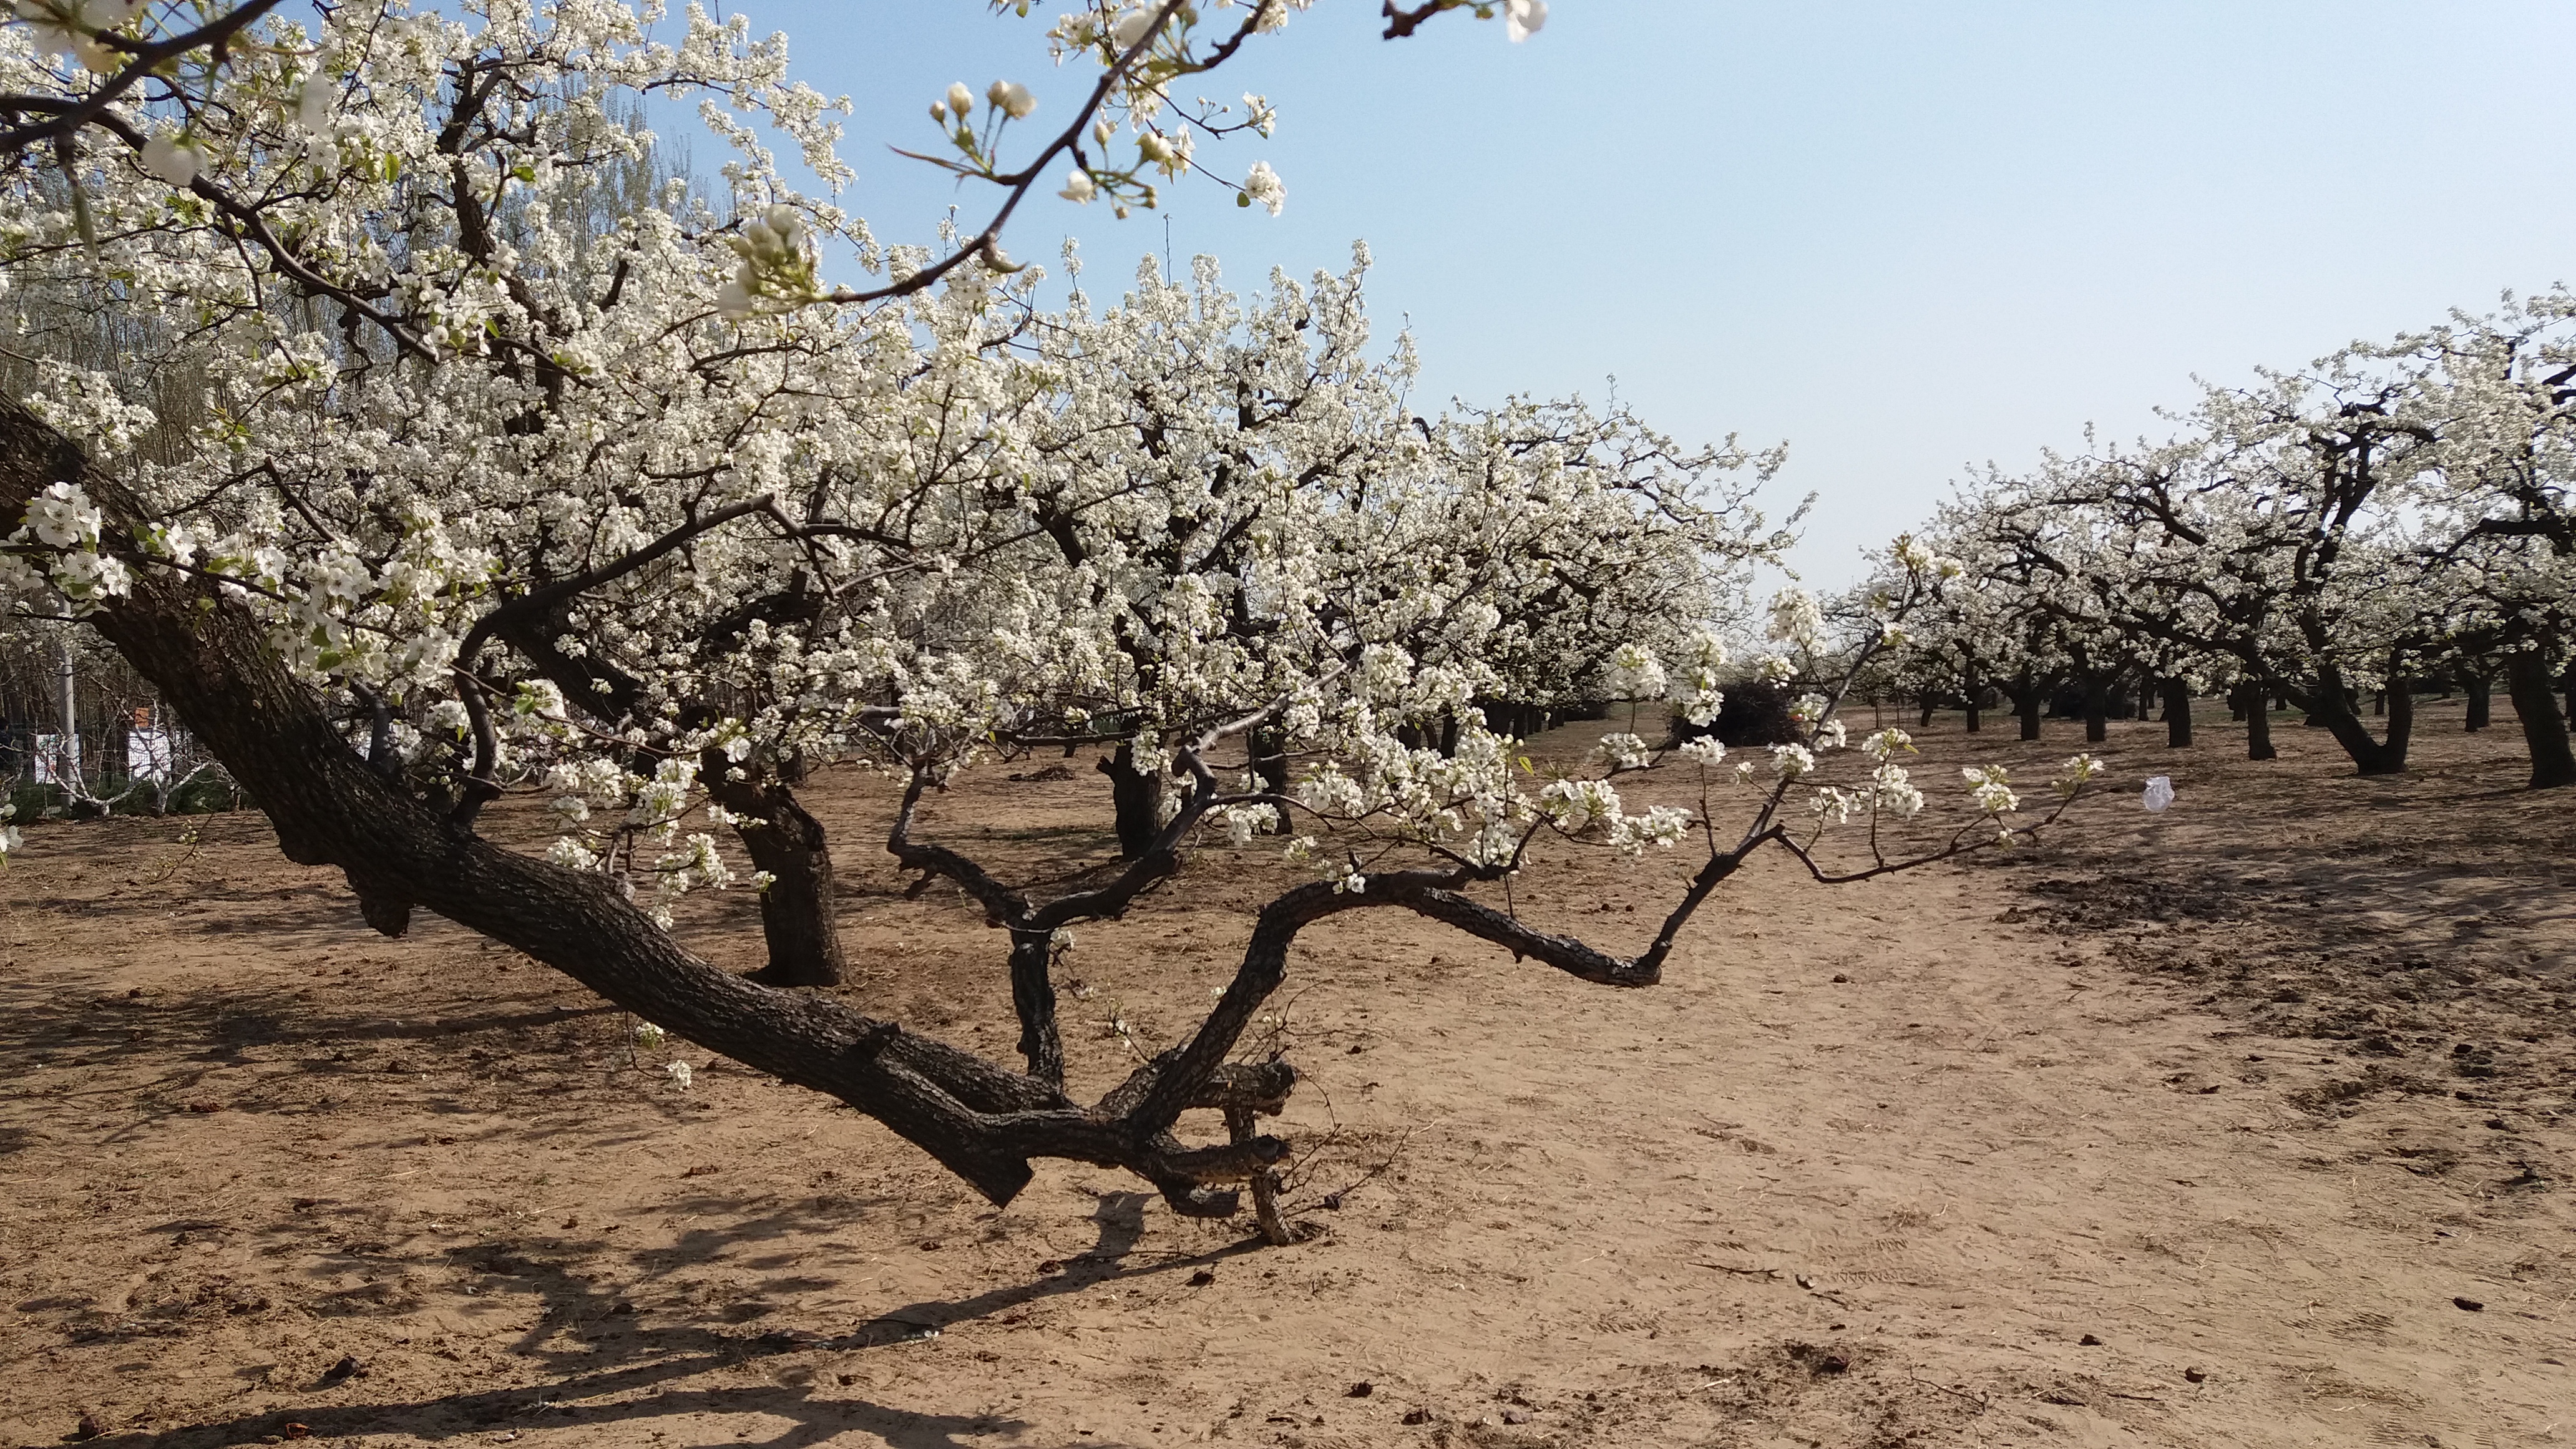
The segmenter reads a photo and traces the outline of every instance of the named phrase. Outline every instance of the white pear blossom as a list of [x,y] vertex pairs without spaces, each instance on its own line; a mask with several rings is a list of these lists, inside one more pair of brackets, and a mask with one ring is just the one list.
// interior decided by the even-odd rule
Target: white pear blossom
[[197,178],[204,166],[204,154],[196,145],[171,136],[155,136],[144,142],[137,154],[138,163],[153,176],[174,186],[187,187]]
[[1242,184],[1242,195],[1246,201],[1264,206],[1272,216],[1279,216],[1284,208],[1285,188],[1280,178],[1267,161],[1254,161]]

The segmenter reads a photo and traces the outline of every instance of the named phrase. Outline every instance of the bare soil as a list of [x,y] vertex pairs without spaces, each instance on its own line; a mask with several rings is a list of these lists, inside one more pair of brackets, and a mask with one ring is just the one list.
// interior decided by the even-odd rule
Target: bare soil
[[[639,1055],[626,1017],[529,962],[434,921],[400,942],[370,936],[337,879],[284,862],[256,814],[42,828],[0,881],[0,1445],[432,1444],[1042,1446],[2529,1445],[2576,1443],[2576,905],[2576,792],[2527,793],[2514,726],[2465,736],[2456,703],[2428,706],[2411,774],[2358,780],[2323,734],[2280,721],[2283,760],[2254,766],[2223,723],[2177,753],[2152,723],[2113,726],[2114,787],[2045,848],[1828,890],[1775,858],[1732,883],[1651,991],[1603,990],[1393,911],[1335,919],[1304,936],[1274,1030],[1306,1077],[1286,1122],[1303,1145],[1291,1202],[1310,1239],[1268,1250],[1236,1225],[1176,1220],[1133,1180],[1057,1163],[999,1212],[857,1114],[677,1044]],[[1195,1019],[1281,875],[1269,852],[1213,850],[1128,920],[1083,931],[1065,1004],[1076,1084],[1097,1090]],[[855,776],[822,795],[843,859],[854,1000],[1000,1056],[1014,1041],[999,937],[945,892],[910,901],[874,844],[890,791]],[[930,828],[1034,875],[1077,868],[1110,849],[1101,781],[1079,760],[1067,780],[986,780],[937,803]],[[1518,908],[1619,949],[1640,945],[1689,861],[1582,859],[1528,876]],[[2034,746],[1947,719],[1926,734],[1922,775],[1938,801],[1971,759],[2044,769],[2079,745],[2071,722]],[[758,964],[747,895],[698,903],[681,930],[718,961]],[[2133,796],[2145,774],[2171,774],[2179,804],[2149,816]]]

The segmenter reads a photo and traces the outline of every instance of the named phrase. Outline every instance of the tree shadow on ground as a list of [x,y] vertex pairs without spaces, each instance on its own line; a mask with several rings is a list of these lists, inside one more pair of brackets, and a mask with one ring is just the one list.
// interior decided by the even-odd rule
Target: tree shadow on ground
[[[549,1381],[406,1400],[367,1399],[364,1374],[329,1374],[302,1389],[351,1397],[158,1431],[126,1430],[88,1441],[112,1449],[209,1449],[294,1433],[319,1440],[372,1433],[401,1433],[427,1439],[668,1419],[697,1413],[723,1416],[722,1442],[799,1449],[854,1433],[874,1435],[896,1449],[941,1449],[1021,1436],[1034,1426],[1005,1416],[921,1413],[846,1393],[866,1355],[930,1341],[952,1325],[1008,1312],[1040,1300],[1202,1268],[1258,1249],[1251,1240],[1143,1264],[1131,1261],[1145,1230],[1146,1193],[1120,1191],[1097,1194],[1094,1245],[1025,1279],[956,1298],[917,1301],[885,1311],[836,1336],[705,1323],[646,1324],[626,1298],[643,1280],[585,1271],[539,1250],[494,1242],[451,1249],[440,1255],[454,1265],[504,1280],[544,1304],[542,1315],[511,1347],[511,1353],[545,1370]],[[791,1209],[733,1219],[671,1250],[635,1255],[660,1271],[703,1260],[730,1245],[811,1229],[806,1215]],[[690,1384],[692,1379],[756,1365],[772,1380],[756,1386]],[[785,1419],[789,1426],[767,1437],[737,1433],[746,1415]],[[1121,1441],[1094,1436],[1082,1442],[1116,1447]],[[697,1205],[713,1214],[728,1205],[711,1201]]]

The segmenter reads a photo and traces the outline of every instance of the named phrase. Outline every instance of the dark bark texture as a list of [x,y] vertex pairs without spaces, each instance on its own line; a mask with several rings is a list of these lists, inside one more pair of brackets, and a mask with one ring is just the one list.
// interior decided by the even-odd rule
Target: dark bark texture
[[2344,686],[2340,673],[2333,665],[2323,665],[2300,700],[2309,713],[2309,724],[2327,729],[2353,761],[2359,775],[2401,774],[2405,767],[2412,726],[2412,691],[2403,679],[2392,679],[2387,690],[2385,738],[2374,738],[2360,716],[2352,690]]
[[1121,744],[1111,756],[1101,759],[1096,768],[1110,778],[1115,828],[1122,858],[1133,860],[1144,857],[1163,828],[1160,812],[1165,792],[1161,778],[1134,769],[1132,747]]
[[2522,650],[2511,657],[2507,672],[2508,690],[2519,717],[2532,766],[2529,784],[2534,789],[2576,786],[2576,749],[2572,749],[2567,719],[2560,715],[2547,662],[2538,650]]
[[2278,751],[2271,738],[2272,713],[2268,691],[2256,687],[2249,695],[2250,708],[2247,712],[2247,758],[2251,761],[2265,761],[2278,758]]
[[2186,748],[2193,744],[2192,698],[2189,683],[2177,678],[2169,678],[2162,683],[2163,719],[2168,727],[2168,748]]
[[718,804],[742,818],[737,832],[755,867],[773,877],[760,896],[768,960],[754,979],[778,986],[827,986],[840,984],[846,963],[837,930],[836,890],[827,834],[797,799],[789,783],[728,779],[729,765],[719,752],[712,752],[701,774]]

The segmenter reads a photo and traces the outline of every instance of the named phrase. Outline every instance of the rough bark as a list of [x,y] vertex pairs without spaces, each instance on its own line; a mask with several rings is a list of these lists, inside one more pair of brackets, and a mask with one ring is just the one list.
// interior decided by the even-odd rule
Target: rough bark
[[1115,829],[1122,859],[1138,860],[1150,851],[1163,826],[1161,811],[1165,789],[1161,777],[1135,770],[1131,746],[1121,744],[1111,756],[1102,759],[1097,767],[1111,782]]
[[777,986],[829,986],[841,983],[846,962],[837,929],[836,889],[828,837],[819,822],[801,805],[787,781],[729,780],[719,751],[700,773],[718,804],[743,818],[736,829],[755,867],[773,877],[760,896],[767,963],[753,978]]
[[1028,1075],[1059,1088],[1063,1084],[1064,1062],[1057,1016],[1057,1000],[1051,977],[1053,951],[1050,933],[1024,928],[1013,931],[1009,966],[1015,1013],[1023,1026],[1018,1048],[1026,1062]]
[[2162,683],[2163,717],[2168,729],[2168,748],[2187,748],[2193,744],[2193,726],[2191,710],[2191,692],[2188,683],[2178,678],[2168,678]]
[[2567,719],[2560,715],[2547,662],[2538,650],[2518,651],[2508,662],[2507,679],[2509,694],[2518,714],[2532,765],[2529,787],[2537,789],[2576,786],[2576,749],[2572,749]]

